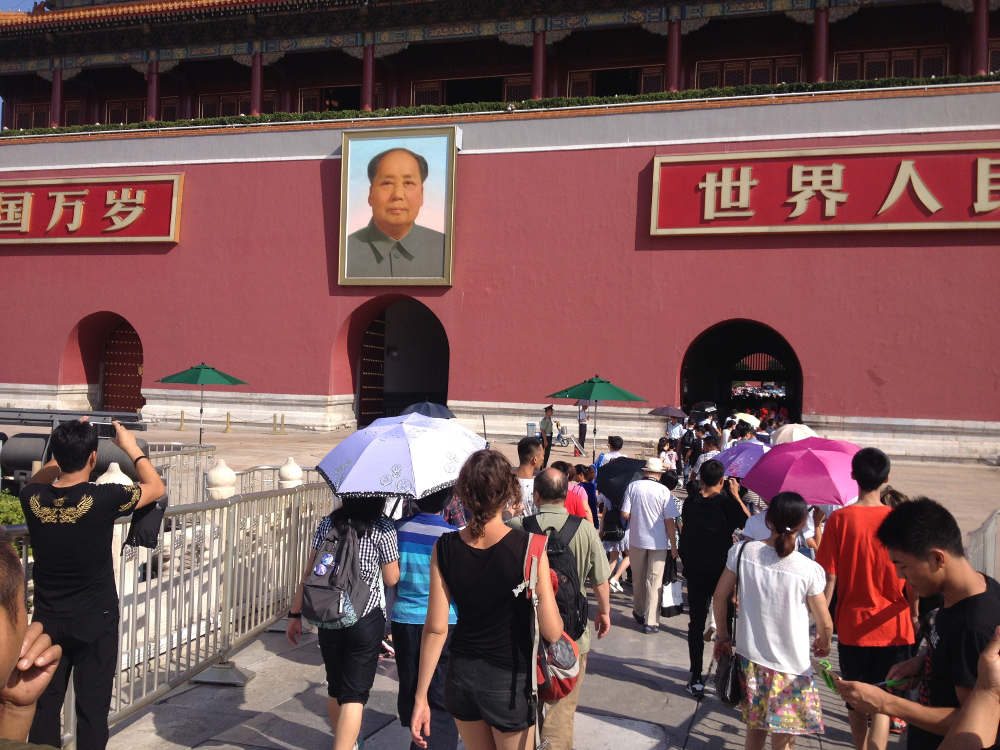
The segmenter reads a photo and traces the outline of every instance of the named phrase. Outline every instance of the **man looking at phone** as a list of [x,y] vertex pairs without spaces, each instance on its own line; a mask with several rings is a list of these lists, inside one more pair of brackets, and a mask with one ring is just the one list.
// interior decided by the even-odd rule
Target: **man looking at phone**
[[889,668],[885,682],[919,685],[919,701],[914,702],[863,682],[837,680],[835,684],[840,694],[854,709],[865,713],[897,716],[908,722],[907,750],[936,750],[958,719],[960,707],[967,702],[976,683],[980,654],[991,641],[1000,618],[1000,584],[976,570],[964,555],[961,533],[953,516],[940,504],[925,498],[899,504],[882,522],[877,532],[899,574],[918,596],[943,595],[944,604],[937,612],[928,640],[928,650]]
[[40,698],[28,741],[60,746],[60,713],[71,671],[76,693],[78,750],[104,750],[108,739],[108,718],[119,637],[118,599],[112,564],[112,537],[115,520],[158,500],[166,490],[155,468],[137,445],[134,435],[116,421],[114,443],[133,461],[141,481],[137,485],[95,484],[89,480],[97,465],[98,430],[83,420],[59,424],[52,432],[50,443],[53,457],[21,491],[20,499],[30,534],[35,561],[33,571],[35,585],[34,622],[41,622],[54,643],[62,647],[63,657],[51,682]]

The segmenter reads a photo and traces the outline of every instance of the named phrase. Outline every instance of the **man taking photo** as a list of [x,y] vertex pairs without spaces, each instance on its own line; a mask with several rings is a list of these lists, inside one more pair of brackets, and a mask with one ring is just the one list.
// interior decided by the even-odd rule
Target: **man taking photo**
[[53,457],[21,491],[20,498],[34,553],[34,622],[41,622],[54,643],[62,647],[63,657],[51,683],[39,699],[29,741],[57,746],[61,745],[60,714],[68,682],[72,675],[76,696],[78,750],[104,750],[108,739],[108,719],[119,639],[118,599],[112,564],[112,537],[115,520],[160,499],[166,490],[154,466],[138,446],[133,434],[116,421],[114,443],[133,461],[141,481],[137,485],[95,484],[90,481],[97,464],[98,431],[84,420],[59,424],[52,432],[50,443]]

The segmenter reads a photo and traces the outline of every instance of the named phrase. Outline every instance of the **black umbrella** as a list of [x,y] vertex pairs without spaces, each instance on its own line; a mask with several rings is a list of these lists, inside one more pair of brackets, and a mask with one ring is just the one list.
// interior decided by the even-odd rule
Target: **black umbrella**
[[615,459],[599,468],[597,479],[597,489],[616,505],[621,504],[627,486],[633,481],[642,478],[645,461],[623,457]]
[[403,409],[400,414],[403,415],[411,413],[417,413],[425,416],[437,418],[448,419],[455,418],[455,414],[445,406],[437,403],[425,401],[412,404]]
[[714,402],[708,401],[702,401],[692,405],[689,417],[697,424],[717,413],[717,406]]
[[682,409],[674,406],[660,406],[647,413],[653,416],[672,417],[680,419],[684,419],[687,415]]

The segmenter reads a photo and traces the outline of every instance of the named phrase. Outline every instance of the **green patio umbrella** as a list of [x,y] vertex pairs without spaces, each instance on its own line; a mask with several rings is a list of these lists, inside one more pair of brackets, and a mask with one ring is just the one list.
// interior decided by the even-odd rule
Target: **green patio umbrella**
[[647,401],[641,397],[615,385],[596,374],[595,376],[575,385],[548,395],[547,398],[568,398],[592,401],[594,405],[594,422],[593,437],[592,460],[596,460],[597,424],[597,402],[602,401]]
[[199,445],[203,442],[204,385],[235,385],[246,384],[246,382],[212,367],[203,362],[201,364],[159,379],[155,382],[192,384],[201,386],[201,398],[199,420]]

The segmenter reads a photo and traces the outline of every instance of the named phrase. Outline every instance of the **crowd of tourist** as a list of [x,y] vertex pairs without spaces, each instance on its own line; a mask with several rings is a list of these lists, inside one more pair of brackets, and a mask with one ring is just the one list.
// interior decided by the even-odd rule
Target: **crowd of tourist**
[[[659,632],[665,572],[686,582],[689,694],[700,701],[707,696],[705,644],[712,642],[712,657],[736,659],[747,750],[761,750],[770,734],[774,750],[790,749],[798,736],[824,733],[823,707],[816,679],[824,678],[846,704],[856,750],[885,750],[893,727],[906,727],[909,750],[1000,750],[1000,586],[968,563],[955,517],[933,499],[909,499],[889,486],[890,460],[878,448],[861,448],[850,461],[857,501],[819,514],[797,492],[784,491],[765,502],[727,474],[716,452],[738,441],[764,438],[780,417],[760,430],[744,421],[683,423],[673,419],[656,450],[618,494],[605,480],[627,461],[622,438],[613,435],[594,466],[549,461],[551,433],[520,440],[516,468],[497,450],[476,450],[464,463],[453,486],[440,487],[411,503],[395,523],[372,498],[346,496],[314,532],[308,562],[288,616],[287,637],[297,645],[305,617],[315,624],[325,670],[334,750],[360,748],[362,717],[389,634],[399,680],[397,703],[400,722],[411,729],[411,748],[489,748],[530,749],[540,739],[550,750],[573,750],[576,709],[592,646],[611,631],[611,594],[629,598],[637,630],[645,637]],[[75,422],[53,433],[54,459],[22,493],[35,546],[35,624],[26,628],[20,566],[8,550],[0,550],[5,616],[0,615],[0,642],[6,688],[0,688],[0,735],[21,748],[31,726],[32,739],[58,744],[58,711],[71,667],[77,680],[101,680],[108,667],[93,664],[117,622],[88,626],[89,641],[66,618],[92,611],[76,601],[96,590],[71,586],[80,577],[66,566],[90,566],[106,591],[105,554],[69,550],[67,525],[56,523],[67,506],[49,495],[72,495],[96,460],[92,432]],[[119,428],[117,442],[134,459],[143,481],[133,489],[108,489],[108,497],[81,496],[72,509],[78,519],[91,507],[95,536],[120,516],[150,504],[164,490],[128,432]],[[85,695],[78,747],[103,748],[107,740],[105,695]],[[539,686],[536,643],[548,644],[546,667],[564,668],[565,683]],[[342,582],[333,609],[311,582],[330,571]],[[546,546],[533,558],[532,534],[547,534]],[[833,652],[835,632],[839,670],[824,659]]]
[[[996,717],[989,737],[980,731],[995,714],[998,688],[978,677],[982,658],[992,674],[998,671],[994,628],[1000,621],[1000,590],[992,579],[975,572],[963,555],[958,527],[948,510],[930,499],[910,500],[888,486],[890,459],[876,448],[864,448],[852,458],[852,475],[859,488],[856,503],[820,514],[795,492],[782,492],[767,503],[729,476],[715,457],[722,446],[764,438],[777,421],[759,430],[745,422],[674,423],[619,498],[602,492],[601,472],[625,455],[622,438],[614,435],[592,467],[556,461],[546,468],[551,437],[526,437],[518,443],[518,466],[513,468],[499,452],[484,450],[470,456],[451,492],[469,514],[460,529],[442,519],[448,489],[418,502],[417,515],[397,523],[397,550],[378,557],[386,584],[395,579],[385,566],[403,562],[391,620],[399,676],[399,719],[411,729],[412,747],[455,748],[458,735],[468,749],[533,747],[535,733],[554,750],[574,748],[573,722],[591,645],[610,631],[610,595],[629,596],[637,629],[644,635],[658,633],[665,570],[678,571],[686,586],[689,693],[698,700],[707,697],[705,643],[712,642],[712,658],[735,655],[741,680],[747,749],[760,750],[770,735],[775,750],[790,748],[798,736],[825,732],[817,674],[823,673],[845,702],[857,750],[885,750],[893,724],[907,727],[910,748],[969,747],[970,737],[986,737],[978,747],[995,747]],[[538,631],[544,642],[558,642],[561,634],[575,640],[579,669],[571,690],[557,700],[540,705],[533,693],[532,610],[526,598],[510,595],[523,589],[528,531],[550,534],[537,591]],[[323,650],[330,676],[350,669],[358,656]],[[334,749],[347,750],[357,743],[356,724],[336,724]],[[374,634],[368,643],[365,677],[373,673],[378,656]],[[594,620],[579,627],[579,602],[590,597]],[[331,700],[360,700],[365,695],[339,695],[331,678]],[[836,630],[839,671],[828,665]],[[564,574],[564,560],[571,560],[572,574]]]

